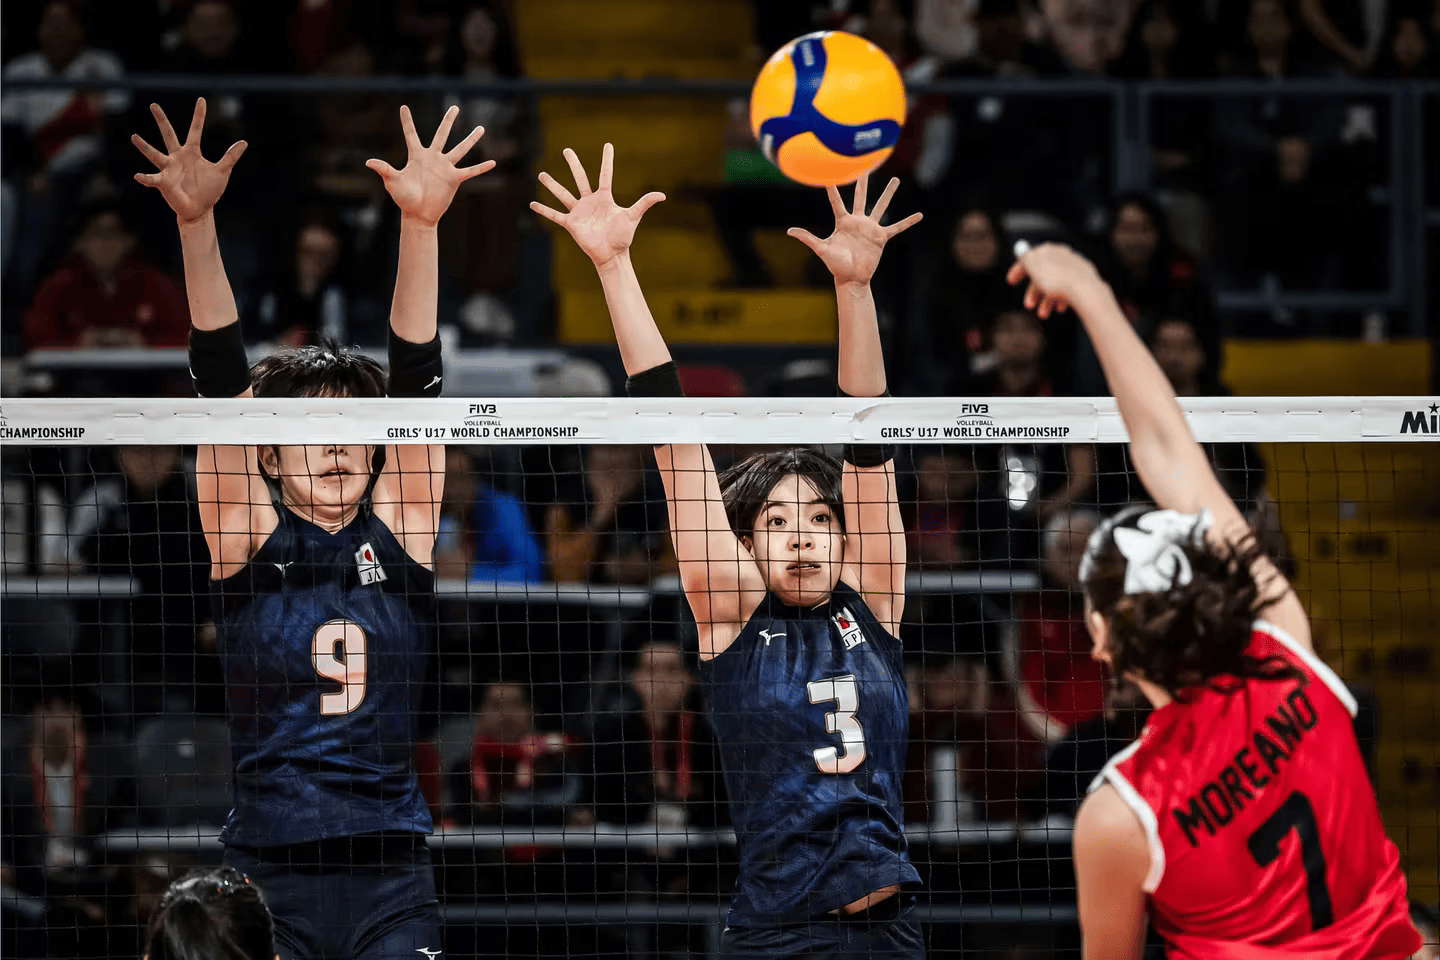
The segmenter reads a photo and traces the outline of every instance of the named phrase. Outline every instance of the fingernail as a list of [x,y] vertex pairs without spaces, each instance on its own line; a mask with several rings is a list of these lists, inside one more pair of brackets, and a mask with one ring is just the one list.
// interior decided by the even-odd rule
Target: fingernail
[[1030,249],[1030,244],[1025,240],[1021,239],[1016,241],[1013,248],[1014,256],[1018,259],[1023,257]]

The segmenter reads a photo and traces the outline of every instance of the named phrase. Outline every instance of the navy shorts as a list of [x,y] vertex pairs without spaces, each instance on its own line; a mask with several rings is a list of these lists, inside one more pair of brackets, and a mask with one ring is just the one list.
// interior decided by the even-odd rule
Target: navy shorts
[[274,917],[277,949],[282,960],[419,960],[419,954],[437,960],[443,955],[442,928],[430,855],[423,836],[416,834],[388,834],[329,839],[312,843],[267,848],[227,847],[223,862],[245,873],[264,890]]
[[726,927],[721,937],[720,960],[749,960],[753,958],[814,958],[818,960],[925,960],[925,947],[919,924],[909,917],[913,909],[914,896],[901,895],[854,915],[827,915],[798,923],[774,927]]

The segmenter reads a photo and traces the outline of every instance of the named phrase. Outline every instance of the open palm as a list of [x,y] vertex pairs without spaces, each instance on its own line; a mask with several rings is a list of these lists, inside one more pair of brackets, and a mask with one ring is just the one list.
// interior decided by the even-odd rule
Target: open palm
[[433,226],[447,210],[461,183],[495,168],[494,160],[459,168],[456,164],[473,148],[485,131],[478,126],[452,149],[446,152],[445,146],[459,111],[458,105],[448,109],[428,147],[420,142],[409,107],[401,105],[400,116],[408,153],[406,165],[398,171],[383,160],[371,159],[365,165],[380,175],[388,192],[405,217]]
[[185,143],[181,143],[163,110],[155,103],[150,109],[157,122],[166,152],[162,153],[138,135],[132,135],[132,142],[142,154],[154,164],[159,172],[151,174],[137,173],[134,178],[142,185],[158,189],[180,221],[187,222],[199,219],[209,213],[223,194],[234,166],[247,147],[246,141],[239,141],[232,145],[218,162],[206,161],[200,149],[206,112],[206,101],[201,97],[197,102]]
[[836,186],[827,187],[827,194],[836,217],[835,228],[829,237],[822,239],[801,228],[792,228],[786,233],[804,243],[821,258],[837,283],[868,283],[877,268],[886,243],[892,238],[922,220],[922,214],[918,212],[893,225],[883,226],[882,220],[899,184],[898,178],[892,178],[871,212],[866,214],[868,175],[862,175],[855,184],[853,211],[846,211]]
[[535,201],[529,205],[532,210],[565,228],[585,254],[590,257],[597,267],[602,266],[629,249],[639,222],[648,209],[665,198],[661,192],[650,192],[628,208],[617,205],[612,190],[614,149],[608,142],[603,149],[597,190],[592,191],[587,175],[574,151],[566,147],[563,154],[574,176],[579,194],[578,198],[543,171],[538,179],[565,207],[565,214]]

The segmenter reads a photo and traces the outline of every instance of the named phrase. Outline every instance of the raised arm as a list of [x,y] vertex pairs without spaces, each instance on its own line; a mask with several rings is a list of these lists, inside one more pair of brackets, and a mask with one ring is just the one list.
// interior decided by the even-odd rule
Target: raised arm
[[[484,134],[478,126],[450,151],[444,148],[460,108],[452,106],[445,114],[429,146],[421,143],[408,107],[400,107],[400,117],[408,152],[406,165],[398,171],[382,160],[370,159],[366,165],[382,177],[384,185],[401,212],[399,253],[390,320],[390,397],[439,396],[443,377],[437,328],[438,298],[438,221],[448,208],[460,184],[495,167],[493,160],[464,168],[456,165]],[[438,527],[444,479],[444,445],[399,445],[388,447],[386,461],[374,490],[375,510],[416,561],[428,565],[432,559],[434,540]]]
[[[805,243],[829,267],[835,282],[838,318],[838,382],[841,392],[852,397],[880,397],[888,393],[876,308],[870,282],[888,240],[921,220],[918,212],[887,228],[882,221],[900,181],[893,177],[870,213],[866,214],[868,175],[856,181],[852,212],[846,210],[836,187],[826,188],[837,221],[831,236],[821,239],[803,229],[793,228],[787,233]],[[893,462],[882,447],[848,449],[842,483],[847,535],[843,578],[860,592],[877,619],[895,634],[904,611],[906,548],[898,501]]]
[[[701,657],[707,659],[725,651],[764,597],[765,587],[755,562],[730,529],[712,459],[704,444],[657,445],[655,455],[667,496],[670,524],[682,585],[699,628]],[[629,254],[636,226],[647,209],[665,198],[659,193],[648,193],[628,209],[617,205],[612,194],[613,146],[604,145],[597,189],[592,191],[587,174],[572,149],[563,152],[577,183],[578,198],[546,173],[540,173],[540,181],[566,209],[564,213],[534,202],[531,209],[565,228],[597,267],[626,373],[632,377],[671,362],[671,357],[645,300]]]
[[[206,100],[198,98],[186,140],[182,145],[161,107],[151,104],[165,149],[162,153],[136,134],[131,141],[159,172],[135,174],[138,183],[158,190],[176,214],[183,256],[186,290],[191,315],[191,369],[197,391],[205,396],[251,397],[236,305],[221,257],[213,212],[214,205],[224,193],[231,171],[248,145],[243,141],[233,144],[216,164],[203,159],[200,144],[206,113]],[[203,446],[197,450],[197,493],[200,516],[212,560],[212,577],[226,576],[250,560],[257,530],[265,525],[264,511],[268,511],[273,528],[273,510],[258,471],[256,447],[239,445]]]
[[[1210,537],[1219,545],[1236,546],[1253,540],[1254,532],[1215,476],[1211,464],[1191,432],[1170,383],[1117,304],[1112,291],[1089,262],[1066,246],[1046,244],[1023,254],[1009,272],[1010,283],[1031,281],[1024,301],[1043,318],[1072,306],[1080,317],[1094,345],[1130,438],[1132,464],[1144,486],[1159,507],[1189,513],[1208,509],[1215,518]],[[1290,585],[1268,559],[1260,560],[1254,570],[1264,596],[1274,601],[1265,616],[1307,647],[1311,645],[1307,615]]]

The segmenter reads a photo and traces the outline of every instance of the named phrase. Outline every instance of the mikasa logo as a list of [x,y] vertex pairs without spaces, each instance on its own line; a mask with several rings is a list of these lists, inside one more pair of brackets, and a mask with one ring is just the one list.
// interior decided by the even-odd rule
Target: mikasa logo
[[376,555],[371,545],[366,541],[355,554],[361,585],[369,585],[386,580],[387,576],[383,569],[378,562]]
[[854,137],[854,147],[857,149],[870,149],[879,145],[883,138],[883,132],[877,128],[870,128],[855,132]]

